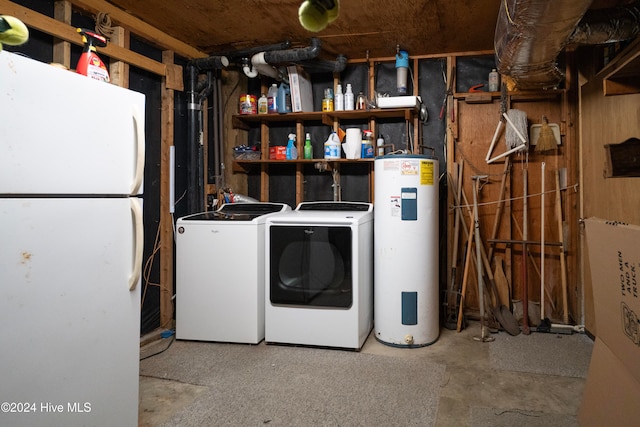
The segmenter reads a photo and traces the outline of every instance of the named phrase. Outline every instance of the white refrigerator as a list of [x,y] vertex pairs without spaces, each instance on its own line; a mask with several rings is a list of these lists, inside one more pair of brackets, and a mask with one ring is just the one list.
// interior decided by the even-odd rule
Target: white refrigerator
[[2,50],[0,59],[0,426],[136,426],[138,422],[140,315],[140,275],[143,245],[142,188],[144,161],[144,95],[67,71]]

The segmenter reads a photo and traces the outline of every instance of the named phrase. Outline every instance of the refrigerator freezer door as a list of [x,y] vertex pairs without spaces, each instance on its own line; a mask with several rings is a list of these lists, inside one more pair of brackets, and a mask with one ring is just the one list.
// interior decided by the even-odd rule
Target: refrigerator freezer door
[[0,115],[2,122],[0,129],[0,194],[142,194],[142,172],[144,164],[144,148],[145,98],[142,94],[92,79],[2,50],[0,54]]
[[129,198],[96,199],[50,199],[0,198],[0,324],[2,338],[0,395],[3,401],[33,404],[31,413],[0,412],[0,425],[22,426],[59,425],[134,426],[138,421],[139,348],[140,326],[140,285],[130,290],[129,281],[133,271],[136,225]]

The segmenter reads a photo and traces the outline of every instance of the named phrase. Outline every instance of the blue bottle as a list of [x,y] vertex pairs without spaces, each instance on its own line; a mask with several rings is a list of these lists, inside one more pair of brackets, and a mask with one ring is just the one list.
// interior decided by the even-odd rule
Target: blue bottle
[[292,112],[291,101],[290,89],[289,85],[283,82],[278,88],[277,97],[277,105],[278,113],[288,113]]
[[297,148],[295,145],[296,135],[294,134],[289,134],[288,137],[288,141],[286,149],[286,159],[289,160],[294,160],[298,158],[298,155]]

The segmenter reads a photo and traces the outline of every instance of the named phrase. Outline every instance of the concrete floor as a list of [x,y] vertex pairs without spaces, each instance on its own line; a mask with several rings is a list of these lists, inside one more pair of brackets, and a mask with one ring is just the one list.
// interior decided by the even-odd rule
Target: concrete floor
[[[380,343],[371,334],[360,353],[396,358],[422,359],[445,366],[445,374],[437,404],[437,416],[435,420],[425,420],[423,425],[448,426],[487,426],[514,425],[537,426],[578,426],[576,415],[581,402],[592,346],[591,340],[584,335],[543,334],[535,333],[513,337],[503,332],[491,335],[495,342],[480,342],[473,339],[480,334],[480,325],[474,321],[460,333],[443,329],[438,340],[431,346],[415,349],[394,348]],[[206,396],[207,386],[168,380],[159,376],[140,376],[140,426],[174,425],[168,421],[177,413],[187,408],[201,396]],[[166,340],[147,345],[141,349],[141,355],[151,354],[167,346]],[[325,351],[344,351],[328,349]],[[259,346],[267,345],[263,341]]]

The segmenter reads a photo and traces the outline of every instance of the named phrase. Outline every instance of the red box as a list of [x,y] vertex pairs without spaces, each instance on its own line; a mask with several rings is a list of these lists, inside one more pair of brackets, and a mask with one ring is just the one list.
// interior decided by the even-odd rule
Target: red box
[[275,147],[270,147],[269,152],[269,159],[272,160],[286,160],[286,146],[273,146]]

